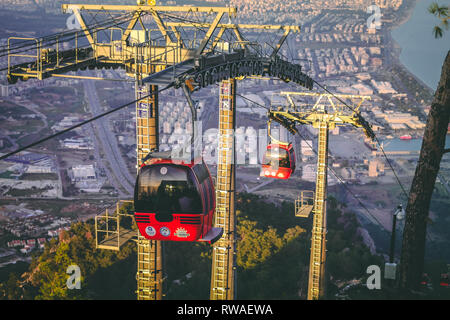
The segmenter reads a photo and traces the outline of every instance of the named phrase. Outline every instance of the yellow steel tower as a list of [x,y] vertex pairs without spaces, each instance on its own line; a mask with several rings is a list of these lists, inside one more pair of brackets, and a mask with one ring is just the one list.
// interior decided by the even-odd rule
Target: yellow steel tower
[[[326,214],[327,184],[328,152],[328,134],[330,129],[334,129],[338,125],[351,124],[356,127],[362,127],[368,136],[372,133],[371,129],[358,113],[362,103],[370,98],[369,96],[347,95],[338,95],[298,92],[282,92],[281,94],[286,96],[288,103],[287,107],[279,106],[269,111],[269,117],[283,124],[309,124],[318,130],[318,136],[316,186],[313,206],[303,199],[296,202],[296,216],[308,217],[312,208],[313,216],[313,222],[311,236],[311,244],[308,289],[308,300],[321,299],[324,295],[326,282],[325,278],[326,244],[327,223]],[[342,99],[359,100],[358,104],[350,111],[341,103]],[[295,101],[299,98],[308,99],[317,98],[314,104]]]
[[212,265],[211,288],[210,297],[213,300],[231,300],[235,298],[235,218],[234,202],[235,180],[235,137],[234,137],[236,113],[236,105],[235,101],[236,93],[236,79],[222,81],[220,86],[219,115],[218,167],[217,167],[216,190],[216,198],[215,227],[219,227],[224,229],[223,236],[213,246]]

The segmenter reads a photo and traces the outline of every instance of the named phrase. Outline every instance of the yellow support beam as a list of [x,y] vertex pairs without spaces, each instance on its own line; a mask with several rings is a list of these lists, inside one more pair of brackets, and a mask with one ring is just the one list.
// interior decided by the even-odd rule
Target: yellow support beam
[[84,20],[79,10],[80,9],[74,8],[72,10],[75,16],[80,24],[81,27],[84,32],[87,39],[92,47],[94,47],[95,43],[95,42],[91,34],[88,29]]
[[162,20],[158,12],[156,11],[152,11],[152,15],[159,29],[165,38],[167,42],[168,45],[174,45],[176,42],[172,37],[170,33],[169,33],[165,24]]
[[113,11],[144,11],[150,12],[154,11],[163,12],[187,12],[210,13],[216,13],[228,14],[233,17],[237,13],[237,9],[233,7],[208,7],[186,6],[162,6],[140,5],[113,5],[79,4],[62,4],[62,9],[64,14],[68,10],[72,10],[76,9],[81,10]]
[[140,11],[137,11],[133,13],[133,16],[124,32],[123,33],[121,38],[122,42],[125,42],[129,36],[131,32],[134,28],[140,17],[141,13]]
[[[249,29],[272,30],[288,30],[295,33],[295,32],[299,33],[301,30],[299,26],[272,25],[265,25],[243,24],[228,24],[230,23],[222,24],[219,23],[217,26],[218,28],[233,29],[239,28],[240,29]],[[172,27],[172,26],[176,27],[195,28],[206,28],[210,27],[211,23],[189,22],[190,23],[180,22],[167,22],[166,25]]]
[[224,13],[222,12],[218,12],[215,18],[211,24],[209,28],[199,46],[196,50],[195,54],[197,55],[201,55],[203,52],[207,44],[211,38],[219,23]]
[[273,51],[271,55],[271,57],[275,57],[278,53],[281,47],[284,43],[286,39],[290,32],[290,30],[288,29],[284,29],[284,31],[283,35],[279,40]]

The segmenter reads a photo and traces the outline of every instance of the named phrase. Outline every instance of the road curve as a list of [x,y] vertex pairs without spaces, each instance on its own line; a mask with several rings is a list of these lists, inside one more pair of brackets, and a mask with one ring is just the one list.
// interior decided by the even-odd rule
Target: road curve
[[[133,191],[135,181],[135,177],[131,175],[121,154],[115,135],[111,132],[107,118],[101,118],[97,120],[93,126],[99,141],[102,146],[105,156],[111,167],[111,174],[117,179],[114,179],[116,184],[118,184],[131,195]],[[93,115],[99,115],[102,111],[99,99],[94,84],[94,80],[84,80],[83,83],[88,106]],[[109,170],[105,168],[107,172]]]

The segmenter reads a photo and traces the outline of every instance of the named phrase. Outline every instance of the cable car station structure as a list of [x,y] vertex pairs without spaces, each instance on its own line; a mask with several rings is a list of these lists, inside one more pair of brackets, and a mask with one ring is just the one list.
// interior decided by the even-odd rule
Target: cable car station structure
[[[74,33],[69,39],[55,36],[50,43],[41,39],[19,38],[10,38],[8,42],[8,82],[13,83],[33,78],[41,80],[50,77],[64,77],[82,79],[111,80],[104,78],[72,74],[79,70],[99,68],[122,68],[135,81],[137,168],[141,165],[141,161],[149,152],[158,151],[159,144],[158,93],[167,88],[182,88],[194,114],[196,109],[189,94],[204,87],[219,83],[219,117],[218,158],[216,184],[216,206],[214,226],[224,229],[223,236],[213,246],[210,299],[231,300],[235,298],[236,265],[235,172],[234,131],[236,124],[236,91],[238,80],[250,76],[277,78],[312,90],[314,81],[302,72],[301,66],[280,58],[279,51],[290,33],[300,31],[299,26],[235,24],[231,22],[238,11],[233,7],[157,6],[150,0],[148,4],[128,5],[63,4],[63,12],[73,12],[82,30]],[[305,192],[296,203],[296,216],[307,216],[314,212],[308,299],[319,299],[323,291],[323,279],[325,259],[326,207],[326,178],[328,139],[328,130],[338,124],[351,124],[370,132],[370,128],[356,109],[351,115],[347,115],[332,102],[332,108],[325,108],[321,101],[327,99],[331,102],[331,95],[317,94],[318,101],[309,111],[301,109],[293,100],[307,93],[285,93],[290,106],[270,110],[269,118],[278,122],[293,132],[295,123],[310,124],[319,129],[319,146],[317,180],[313,205]],[[133,239],[137,241],[137,299],[142,300],[161,300],[163,295],[162,242],[146,239],[138,233],[123,229],[119,221],[128,215],[120,210],[126,201],[120,201],[112,214],[107,211],[95,219],[97,249],[119,250],[126,241]],[[283,31],[275,45],[269,45],[269,51],[261,45],[247,40],[243,32],[248,31],[265,33]],[[35,53],[25,53],[13,49],[13,43],[35,42]],[[98,23],[96,19],[100,14],[109,17],[107,22]],[[70,42],[72,48],[62,50],[62,42]],[[87,22],[87,15],[97,22],[94,27]],[[344,97],[364,101],[367,97]],[[152,27],[145,26],[151,20]]]

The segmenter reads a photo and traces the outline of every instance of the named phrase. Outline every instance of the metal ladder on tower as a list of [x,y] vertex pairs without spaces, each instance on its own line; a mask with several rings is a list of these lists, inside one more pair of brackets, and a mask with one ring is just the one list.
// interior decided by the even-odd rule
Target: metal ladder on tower
[[150,241],[139,235],[137,242],[137,255],[138,261],[137,284],[137,294],[138,300],[159,300],[158,297],[161,296],[159,285],[160,278],[158,273],[161,271],[155,268],[158,264],[158,258],[157,241]]
[[[159,135],[157,126],[158,122],[157,99],[157,93],[149,96],[151,90],[153,92],[157,92],[157,87],[152,85],[150,91],[146,85],[140,85],[136,84],[136,100],[140,99],[136,104],[136,132],[137,152],[138,166],[141,158],[142,159],[154,148],[156,148]],[[154,109],[153,106],[157,106]]]
[[218,165],[217,169],[216,188],[216,206],[214,227],[223,228],[224,232],[222,238],[218,240],[214,246],[213,251],[211,287],[211,293],[210,298],[213,300],[229,300],[234,298],[234,253],[235,249],[234,238],[235,227],[234,206],[234,139],[235,113],[235,80],[227,80],[222,82],[220,86],[219,117]]
[[[136,85],[136,121],[137,168],[138,170],[141,160],[151,151],[157,148],[159,140],[158,121],[158,94],[157,96],[158,87],[154,85],[149,86],[145,85],[139,85],[137,80]],[[137,300],[162,300],[162,244],[158,241],[151,241],[138,234],[137,247],[138,260],[136,277],[137,283]]]
[[313,222],[311,248],[308,293],[308,300],[316,300],[320,298],[323,292],[324,271],[326,247],[325,246],[326,242],[325,238],[326,234],[326,206],[325,199],[327,179],[328,122],[324,121],[320,121],[319,124],[318,149],[317,172]]

